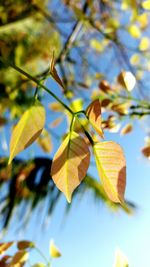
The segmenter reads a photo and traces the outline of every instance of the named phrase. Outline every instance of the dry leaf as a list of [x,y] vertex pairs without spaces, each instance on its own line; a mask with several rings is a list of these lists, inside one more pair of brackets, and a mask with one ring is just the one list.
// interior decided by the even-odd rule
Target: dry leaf
[[141,150],[144,156],[150,159],[150,146],[144,146],[146,147],[142,148],[142,150]]
[[101,105],[99,99],[98,99],[94,101],[88,106],[88,107],[86,111],[86,114],[89,120],[93,127],[100,136],[101,138],[105,138],[104,137],[101,124]]
[[118,203],[123,202],[126,183],[126,163],[123,151],[119,144],[116,143],[112,141],[107,141],[109,142],[100,142],[95,144],[94,147],[94,153],[96,161],[96,163],[100,178],[102,182],[105,191],[109,199],[114,202]]
[[19,250],[23,250],[29,248],[33,248],[35,246],[33,242],[24,240],[23,241],[19,241],[17,244],[17,246]]
[[20,264],[25,263],[28,259],[28,255],[30,254],[26,251],[22,250],[17,252],[16,253],[13,257],[10,263],[10,266],[14,266],[16,264]]
[[70,201],[71,203],[71,198],[72,194],[75,189],[81,182],[86,175],[87,170],[90,162],[90,154],[88,146],[84,140],[81,136],[74,132],[70,132],[67,136],[61,145],[56,153],[52,162],[51,173],[52,178],[54,182],[59,189],[61,191],[64,193],[69,203]]
[[54,53],[53,53],[50,67],[50,73],[51,75],[54,79],[61,87],[62,89],[63,87],[63,91],[65,89],[62,81],[57,72],[56,67],[55,69],[55,64]]
[[6,242],[4,243],[0,243],[0,254],[2,254],[11,247],[14,243],[15,242]]
[[125,125],[122,129],[120,133],[121,135],[125,135],[129,133],[133,130],[133,128],[132,124],[128,123],[130,124]]

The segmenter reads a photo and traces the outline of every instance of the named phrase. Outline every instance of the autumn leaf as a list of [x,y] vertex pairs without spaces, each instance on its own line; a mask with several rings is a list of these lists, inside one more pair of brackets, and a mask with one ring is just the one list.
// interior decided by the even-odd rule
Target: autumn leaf
[[45,108],[37,101],[34,105],[29,108],[22,116],[20,120],[13,130],[10,142],[10,155],[8,164],[10,164],[14,157],[22,151],[33,143],[38,137],[41,133],[43,129],[45,122]]
[[114,267],[129,267],[127,258],[120,249],[117,249],[115,255],[115,262]]
[[61,254],[59,250],[54,243],[52,239],[51,241],[50,244],[50,255],[52,258],[56,258],[61,257]]
[[89,120],[93,127],[100,136],[102,138],[104,138],[103,132],[101,124],[101,105],[99,99],[97,99],[91,103],[88,107],[86,111],[86,114]]
[[50,69],[50,73],[53,78],[61,87],[61,89],[62,87],[64,91],[64,88],[65,90],[64,85],[60,77],[59,76],[55,67],[55,64],[54,53],[53,53],[51,61]]
[[71,203],[71,198],[72,194],[75,189],[81,182],[84,178],[86,174],[89,165],[90,159],[90,154],[88,146],[84,140],[81,136],[74,132],[70,132],[67,136],[61,145],[56,153],[52,162],[51,173],[52,178],[54,182],[59,189],[61,191],[64,193],[69,203],[70,201]]
[[141,149],[143,150],[141,150],[143,154],[146,158],[150,159],[150,145],[148,145],[143,148]]
[[122,128],[122,129],[120,133],[121,135],[125,135],[129,133],[133,130],[133,127],[131,123],[130,123],[126,125]]
[[124,195],[126,183],[126,163],[123,151],[119,144],[116,143],[112,141],[107,141],[109,142],[99,142],[95,144],[93,148],[96,161],[97,169],[105,191],[109,199],[114,202],[118,203],[122,203],[124,200]]
[[2,254],[11,247],[14,243],[15,242],[6,242],[4,243],[0,243],[0,254]]
[[16,264],[20,264],[25,263],[28,259],[29,253],[28,252],[24,250],[21,250],[17,252],[16,253],[13,257],[10,263],[10,266],[14,266]]
[[37,142],[40,147],[41,147],[44,152],[49,153],[51,152],[53,147],[52,144],[51,137],[49,133],[46,129],[43,129],[43,130],[40,136],[38,137]]
[[20,240],[17,244],[18,249],[20,250],[24,250],[28,248],[33,248],[35,246],[33,242],[25,240],[21,241]]

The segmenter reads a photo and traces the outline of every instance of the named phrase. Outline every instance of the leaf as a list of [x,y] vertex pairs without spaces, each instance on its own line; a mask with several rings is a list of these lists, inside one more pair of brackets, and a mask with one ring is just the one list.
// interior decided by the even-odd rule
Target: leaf
[[38,137],[37,141],[39,145],[42,149],[44,152],[50,153],[52,150],[52,144],[51,137],[48,131],[44,129],[43,130],[40,136]]
[[51,61],[50,69],[50,73],[53,78],[61,87],[61,89],[62,87],[64,91],[64,88],[65,90],[64,85],[60,77],[59,76],[55,67],[55,64],[54,53],[53,53]]
[[50,255],[52,258],[56,258],[61,257],[61,254],[59,250],[54,243],[52,239],[51,241],[50,244]]
[[0,254],[2,254],[11,247],[14,243],[15,242],[6,242],[4,243],[0,243]]
[[143,37],[140,42],[139,46],[139,50],[141,51],[145,51],[149,49],[150,43],[149,38],[147,37]]
[[150,159],[150,145],[146,146],[143,148],[142,148],[141,152],[142,150],[143,155],[149,159]]
[[133,129],[133,128],[132,124],[128,123],[130,124],[125,125],[122,129],[120,133],[122,135],[124,135],[130,133]]
[[109,92],[111,89],[110,85],[106,80],[102,80],[99,84],[99,89],[103,91],[105,93]]
[[95,144],[93,148],[96,161],[96,163],[100,178],[102,182],[105,191],[109,199],[114,202],[118,203],[122,203],[124,200],[124,195],[126,183],[126,163],[123,151],[119,144],[116,143],[112,141],[107,141],[109,142],[100,142]]
[[59,117],[57,118],[52,122],[50,124],[50,128],[54,128],[58,126],[59,126],[63,119],[63,117]]
[[34,267],[45,267],[47,266],[42,263],[38,263],[31,266]]
[[148,1],[144,1],[142,4],[142,7],[146,10],[150,10],[150,0],[146,0]]
[[8,164],[10,164],[14,157],[22,151],[33,143],[38,137],[41,133],[43,129],[45,122],[45,110],[43,106],[38,102],[36,102],[33,106],[28,109],[22,116],[20,120],[13,130],[10,142],[10,155]]
[[93,127],[100,136],[101,138],[105,138],[104,137],[101,124],[101,105],[99,99],[97,99],[91,103],[88,107],[86,111],[86,114],[89,120]]
[[128,28],[128,31],[132,37],[137,39],[141,37],[141,33],[140,29],[137,25],[133,24],[134,25],[130,25]]
[[33,242],[24,240],[23,241],[19,241],[17,244],[17,246],[19,250],[23,250],[29,248],[33,248],[35,246]]
[[82,110],[83,108],[83,99],[79,98],[76,99],[71,102],[70,108],[74,111],[72,112],[77,112]]
[[118,76],[118,82],[125,88],[129,91],[132,91],[135,86],[136,82],[136,80],[134,76],[131,72],[122,71]]
[[13,257],[10,263],[10,266],[12,266],[16,264],[20,264],[25,263],[28,259],[29,253],[26,251],[22,250],[17,252],[16,253]]
[[62,105],[58,102],[53,102],[49,104],[49,107],[52,111],[57,112],[62,112],[64,109]]
[[51,173],[52,178],[54,182],[59,189],[61,191],[64,193],[69,203],[71,200],[72,193],[75,189],[81,182],[85,176],[89,165],[90,159],[90,154],[88,146],[82,137],[76,133],[72,132],[67,135],[67,136],[61,145],[56,153],[52,162]]
[[117,249],[115,255],[115,262],[114,267],[129,267],[127,258],[120,249]]

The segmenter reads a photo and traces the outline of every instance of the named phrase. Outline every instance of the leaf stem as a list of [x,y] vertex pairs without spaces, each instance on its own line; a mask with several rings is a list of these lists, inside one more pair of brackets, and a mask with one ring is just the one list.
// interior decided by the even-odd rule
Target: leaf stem
[[58,98],[55,94],[39,81],[34,77],[28,73],[26,72],[22,69],[14,64],[10,63],[6,61],[3,61],[0,57],[0,60],[3,64],[11,67],[17,71],[22,74],[30,80],[34,81],[38,86],[42,88],[46,91],[54,98],[67,110],[73,115],[74,113],[64,102],[59,99],[61,98]]
[[34,247],[35,249],[42,258],[43,258],[46,263],[48,267],[50,267],[50,263],[41,250],[36,246]]

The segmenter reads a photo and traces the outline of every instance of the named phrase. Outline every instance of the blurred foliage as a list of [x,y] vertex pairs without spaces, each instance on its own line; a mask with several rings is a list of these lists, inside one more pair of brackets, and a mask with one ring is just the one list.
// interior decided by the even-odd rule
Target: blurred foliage
[[[3,129],[10,131],[10,126],[14,125],[23,112],[31,105],[36,87],[35,83],[6,64],[5,61],[14,64],[44,83],[50,76],[50,62],[54,51],[56,62],[56,67],[63,83],[60,93],[64,100],[77,110],[84,109],[92,100],[100,98],[102,107],[103,119],[102,123],[104,132],[118,132],[122,135],[129,134],[134,128],[134,122],[139,120],[144,127],[146,134],[145,144],[142,153],[146,158],[150,158],[149,126],[150,105],[149,74],[150,66],[149,62],[150,56],[150,34],[149,21],[150,17],[148,5],[136,0],[132,1],[126,0],[121,1],[93,0],[82,1],[62,0],[53,1],[39,0],[0,0],[0,125],[3,136]],[[4,192],[1,196],[0,203],[2,207],[1,212],[1,219],[5,228],[13,213],[14,207],[19,206],[21,202],[25,202],[32,211],[42,199],[50,198],[47,214],[52,212],[60,195],[49,176],[51,159],[39,157],[27,162],[22,159],[14,160],[13,167],[7,167],[7,159],[2,156],[5,149],[1,153],[0,174],[1,192],[4,187]],[[50,102],[48,112],[56,118],[49,126],[47,121],[45,132],[38,142],[45,152],[51,151],[52,145],[51,136],[59,140],[63,137],[58,135],[60,123],[65,123],[64,115],[68,116],[66,122],[70,122],[69,114],[56,102]],[[119,207],[110,202],[105,195],[100,184],[97,184],[95,179],[88,176],[83,183],[79,191],[84,192],[88,189],[92,190],[94,196],[114,208]],[[83,118],[83,126],[89,129],[87,121]],[[82,132],[81,128],[76,121],[76,131]],[[40,178],[37,183],[37,172],[42,169]],[[39,92],[39,99],[44,100],[43,94]],[[94,132],[92,137],[97,139]],[[2,147],[6,147],[2,142]]]

